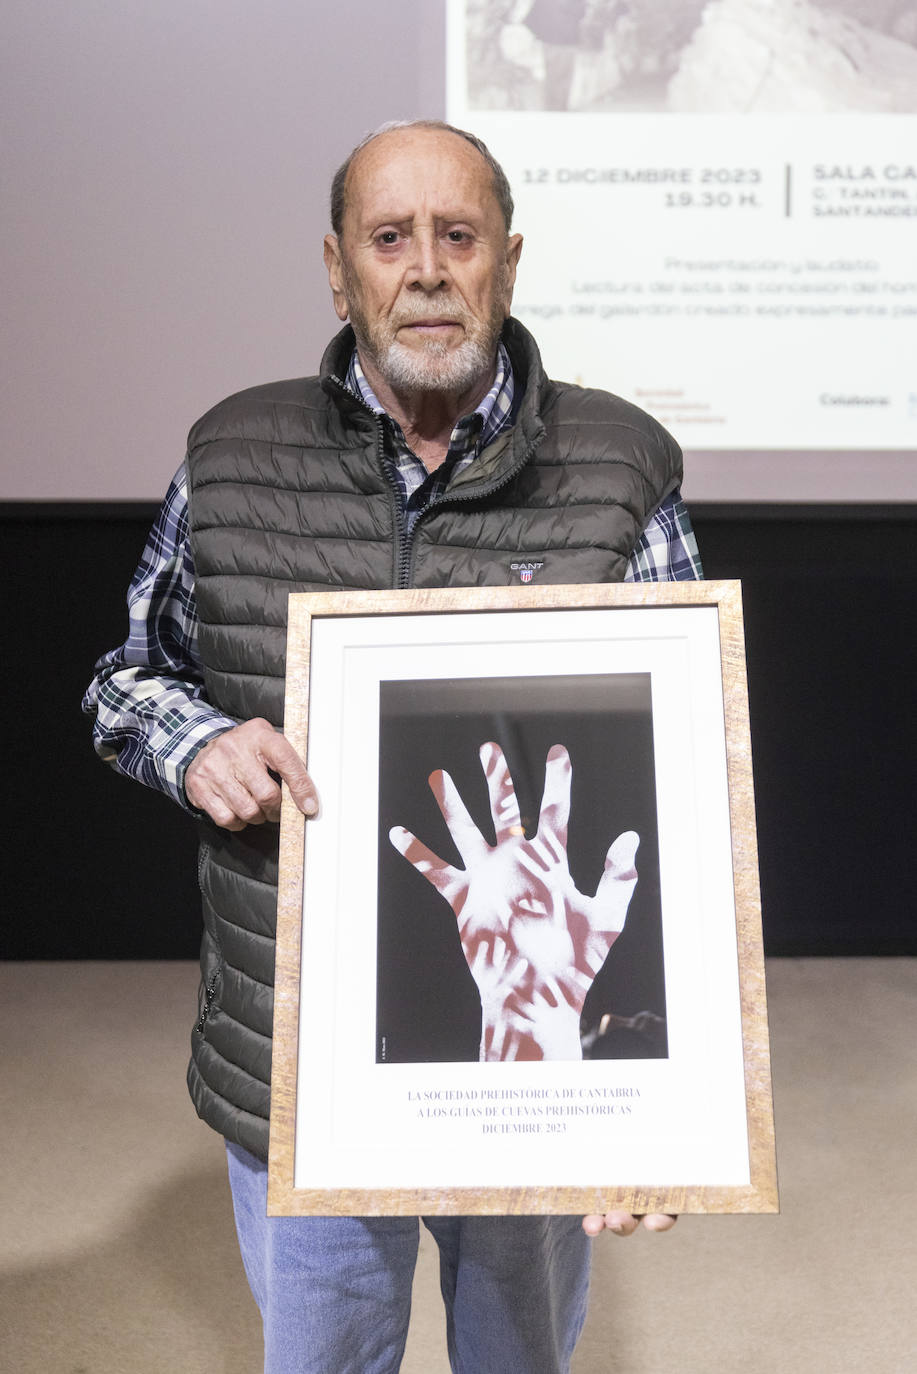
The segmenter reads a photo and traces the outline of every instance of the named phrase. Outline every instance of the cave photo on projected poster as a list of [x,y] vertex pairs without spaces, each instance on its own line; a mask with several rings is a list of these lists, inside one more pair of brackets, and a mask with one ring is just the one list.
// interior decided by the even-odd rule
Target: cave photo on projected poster
[[467,0],[466,9],[467,105],[472,110],[681,113],[910,112],[917,110],[917,5],[911,0]]

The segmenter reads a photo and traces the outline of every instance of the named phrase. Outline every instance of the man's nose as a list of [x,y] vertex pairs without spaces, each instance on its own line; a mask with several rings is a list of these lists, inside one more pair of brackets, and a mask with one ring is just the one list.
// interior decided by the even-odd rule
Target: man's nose
[[406,272],[406,285],[431,292],[449,287],[451,280],[441,240],[435,232],[419,229],[411,237],[411,252]]

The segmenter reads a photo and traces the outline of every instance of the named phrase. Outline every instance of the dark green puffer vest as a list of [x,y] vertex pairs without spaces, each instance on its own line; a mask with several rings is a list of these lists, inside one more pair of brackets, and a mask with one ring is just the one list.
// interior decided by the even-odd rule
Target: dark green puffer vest
[[[225,400],[201,419],[190,432],[188,454],[189,502],[201,652],[209,701],[240,721],[259,715],[281,724],[288,594],[295,591],[516,584],[515,562],[539,563],[536,582],[562,584],[623,580],[634,545],[657,506],[681,481],[681,455],[672,437],[645,412],[612,395],[548,381],[532,337],[512,319],[503,330],[518,389],[525,389],[515,424],[449,485],[448,492],[417,520],[410,545],[403,539],[394,491],[380,459],[383,432],[377,418],[342,386],[354,341],[347,327],[332,341],[323,359],[321,376],[256,387]],[[231,833],[204,821],[199,869],[204,911],[201,1008],[193,1038],[188,1084],[198,1112],[210,1125],[264,1160],[267,1156],[277,864],[277,827],[262,826]]]

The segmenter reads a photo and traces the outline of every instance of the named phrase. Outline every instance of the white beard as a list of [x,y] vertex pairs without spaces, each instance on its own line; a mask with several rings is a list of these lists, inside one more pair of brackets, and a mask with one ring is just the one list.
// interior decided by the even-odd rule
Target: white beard
[[[403,303],[393,319],[372,326],[364,314],[358,279],[344,265],[344,280],[349,302],[350,319],[361,351],[372,359],[387,384],[398,394],[437,393],[460,395],[472,390],[493,369],[497,346],[505,317],[501,301],[494,300],[489,319],[479,320],[460,303],[446,294],[423,294],[419,299]],[[467,335],[462,343],[452,349],[435,340],[418,341],[416,346],[407,346],[397,341],[397,329],[403,325],[440,312],[463,326]]]
[[456,348],[449,349],[443,343],[431,341],[418,348],[411,348],[396,342],[389,343],[376,358],[376,365],[388,384],[397,392],[425,392],[462,394],[472,389],[493,366],[495,346],[491,351],[479,339],[467,339]]

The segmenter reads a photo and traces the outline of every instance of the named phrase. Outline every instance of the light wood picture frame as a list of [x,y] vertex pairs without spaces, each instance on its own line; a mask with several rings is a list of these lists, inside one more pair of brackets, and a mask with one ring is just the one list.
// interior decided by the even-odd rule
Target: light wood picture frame
[[285,733],[308,765],[322,800],[318,816],[306,822],[285,790],[281,829],[268,1207],[271,1215],[774,1212],[778,1204],[740,584],[734,581],[296,594],[290,597]]

